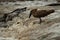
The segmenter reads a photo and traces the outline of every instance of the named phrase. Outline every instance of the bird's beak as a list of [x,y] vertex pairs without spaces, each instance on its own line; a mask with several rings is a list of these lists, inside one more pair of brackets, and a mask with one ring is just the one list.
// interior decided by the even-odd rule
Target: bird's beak
[[30,13],[29,15],[29,19],[31,17],[32,13]]

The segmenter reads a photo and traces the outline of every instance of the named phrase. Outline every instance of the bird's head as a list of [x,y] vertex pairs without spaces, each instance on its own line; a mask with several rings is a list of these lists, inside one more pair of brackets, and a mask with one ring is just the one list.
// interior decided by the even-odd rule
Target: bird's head
[[30,18],[32,14],[34,14],[37,10],[38,9],[33,9],[30,11],[29,18]]
[[35,12],[37,11],[37,9],[33,9],[30,11]]

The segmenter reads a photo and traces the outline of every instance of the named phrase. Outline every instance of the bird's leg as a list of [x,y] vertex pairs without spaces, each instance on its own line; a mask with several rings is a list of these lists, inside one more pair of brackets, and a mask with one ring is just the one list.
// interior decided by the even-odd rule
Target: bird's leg
[[42,21],[40,17],[40,22],[39,23],[43,22]]

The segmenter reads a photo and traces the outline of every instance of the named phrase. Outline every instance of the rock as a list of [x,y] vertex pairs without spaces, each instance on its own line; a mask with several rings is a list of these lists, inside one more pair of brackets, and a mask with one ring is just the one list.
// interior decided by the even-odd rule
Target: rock
[[4,27],[5,28],[9,26],[5,23],[3,22],[0,22],[0,27]]
[[53,3],[52,4],[48,4],[45,6],[60,6],[60,3]]
[[7,37],[9,38],[0,37],[0,40],[16,40],[18,39],[11,38]]
[[[12,21],[9,21],[7,23],[9,27],[6,28],[0,26],[0,38],[1,40],[60,40],[60,11],[57,10],[58,11],[41,19],[43,20],[43,22],[40,24],[36,23],[39,22],[39,19],[38,18],[34,18],[32,15],[30,19],[28,17],[30,12],[30,9],[29,12],[28,11],[26,12],[19,14],[19,17],[15,17],[15,18],[14,17]],[[28,3],[28,2],[26,3],[28,7],[28,4],[30,5],[30,7],[32,7],[31,9],[38,8],[38,9],[51,9],[50,5],[49,7],[46,7],[44,6],[42,7],[42,6],[39,6],[38,7],[34,5],[35,3],[31,2]],[[16,5],[15,7],[9,8],[9,10],[12,9],[13,10],[13,8],[18,8]],[[6,13],[6,11],[5,8],[2,8],[5,7],[3,6],[3,7],[0,6],[2,9],[4,9]],[[4,24],[5,25],[5,23],[1,23],[2,26]],[[24,6],[26,6],[25,3],[21,3],[24,4]],[[33,5],[34,6],[34,8],[31,5]],[[56,8],[60,8],[60,7],[56,7]],[[4,12],[3,10],[0,10]],[[21,2],[19,2],[20,4]],[[8,6],[9,6],[10,4]],[[44,20],[46,20],[44,21]],[[42,2],[41,2],[42,3]],[[12,4],[12,3],[11,3]],[[10,6],[11,7],[11,6]],[[19,6],[20,7],[20,6]],[[23,6],[22,6],[23,7]],[[9,12],[9,11],[8,11]],[[17,24],[18,23],[18,24]],[[23,24],[24,24],[24,25]]]

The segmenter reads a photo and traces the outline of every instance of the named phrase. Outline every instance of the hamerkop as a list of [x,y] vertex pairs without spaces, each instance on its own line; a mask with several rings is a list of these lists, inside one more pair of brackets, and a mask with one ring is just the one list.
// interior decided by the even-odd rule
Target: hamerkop
[[32,9],[30,12],[29,18],[30,18],[32,14],[34,17],[41,19],[40,20],[39,24],[40,23],[42,22],[41,17],[44,17],[50,14],[55,12],[55,10],[54,9],[48,10],[42,10]]

